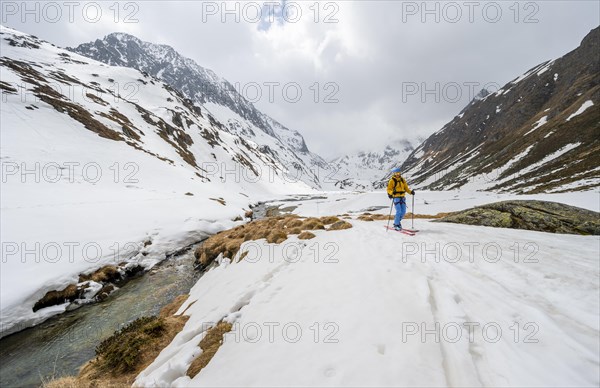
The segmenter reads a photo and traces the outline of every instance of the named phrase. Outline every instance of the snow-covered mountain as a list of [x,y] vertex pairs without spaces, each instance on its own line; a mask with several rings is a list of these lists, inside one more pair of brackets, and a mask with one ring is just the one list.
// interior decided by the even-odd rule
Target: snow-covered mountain
[[[1,204],[2,212],[0,236],[3,244],[0,315],[3,335],[37,323],[66,309],[69,303],[32,312],[32,306],[49,291],[78,283],[79,275],[107,264],[131,260],[146,268],[165,258],[165,253],[197,241],[202,237],[232,226],[234,217],[241,220],[251,203],[290,192],[313,192],[309,185],[286,176],[284,160],[294,160],[304,167],[300,159],[282,159],[289,149],[265,132],[260,144],[230,132],[224,124],[162,81],[133,69],[108,65],[62,49],[40,39],[1,26],[0,89],[2,93],[0,145],[2,167]],[[87,252],[90,243],[96,249]]]
[[134,36],[122,33],[112,33],[100,40],[83,44],[69,50],[110,65],[134,68],[160,79],[206,110],[213,117],[223,124],[222,129],[259,145],[261,151],[270,156],[290,170],[290,175],[296,176],[314,187],[320,187],[318,170],[327,169],[327,165],[323,159],[309,150],[301,134],[286,127],[257,109],[235,89],[232,84],[212,71],[197,64],[194,60],[184,57],[171,47],[142,41]]
[[406,159],[414,149],[415,145],[420,143],[420,141],[399,140],[389,144],[381,151],[358,152],[333,159],[330,163],[331,167],[331,173],[328,178],[332,181],[335,187],[339,189],[370,190],[376,188],[380,188],[382,179],[386,179],[389,175],[392,168],[400,166]]
[[495,93],[483,91],[454,119],[416,148],[402,167],[414,183],[430,189],[451,189],[455,188],[532,193],[587,190],[600,186],[600,26],[589,33],[578,48],[558,59],[541,63],[507,84]]

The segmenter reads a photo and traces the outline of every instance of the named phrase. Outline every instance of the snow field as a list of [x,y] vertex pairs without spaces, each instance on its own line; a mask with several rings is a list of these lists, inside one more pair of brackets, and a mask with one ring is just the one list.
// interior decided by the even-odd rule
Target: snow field
[[[34,86],[7,65],[2,67],[1,80],[19,90],[17,94],[4,94],[5,100],[1,105],[0,145],[2,181],[0,190],[2,258],[0,277],[0,336],[34,325],[65,310],[68,304],[32,311],[33,305],[49,291],[63,289],[69,284],[77,283],[79,274],[93,271],[105,265],[130,261],[149,268],[165,258],[167,254],[236,224],[231,220],[244,215],[250,204],[289,192],[312,192],[304,183],[268,173],[264,161],[248,156],[264,176],[250,180],[233,157],[243,150],[235,136],[212,127],[208,119],[188,113],[183,124],[193,143],[188,150],[195,156],[199,169],[187,163],[172,144],[162,137],[157,126],[149,124],[138,110],[138,105],[147,110],[151,121],[173,122],[172,112],[185,112],[177,98],[160,83],[132,69],[108,66],[42,42],[39,48],[14,47],[2,38],[2,55],[8,60],[36,63],[34,68],[53,90],[61,93],[66,101],[80,106],[108,128],[121,134],[123,125],[101,116],[115,110],[127,118],[139,131],[140,140],[130,139],[140,150],[125,143],[100,137],[75,120],[33,95]],[[224,143],[223,147],[211,147],[201,134],[201,128],[214,130]],[[21,39],[25,34],[1,26],[3,37]],[[77,81],[68,82],[52,74],[62,72]],[[201,170],[201,166],[211,166],[210,172]],[[133,96],[127,86],[135,88]],[[90,86],[97,85],[104,93]]]
[[[264,240],[244,243],[239,254],[248,251],[247,260],[232,264],[227,259],[200,279],[179,312],[191,316],[183,331],[135,381],[138,386],[533,386],[593,386],[599,383],[598,266],[599,238],[438,223],[415,219],[416,228],[422,230],[414,237],[385,231],[383,221],[367,222],[352,220],[353,228],[341,231],[317,231],[315,240],[301,241],[291,238],[279,245],[267,244]],[[206,329],[223,318],[235,325],[212,360],[194,379],[184,375],[188,365],[201,352],[198,345]]]

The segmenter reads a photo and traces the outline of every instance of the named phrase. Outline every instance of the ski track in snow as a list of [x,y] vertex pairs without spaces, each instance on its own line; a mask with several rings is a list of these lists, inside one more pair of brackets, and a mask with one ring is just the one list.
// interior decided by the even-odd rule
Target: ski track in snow
[[[287,386],[291,383],[302,386],[597,386],[599,372],[598,273],[599,237],[562,235],[528,231],[429,222],[417,219],[414,226],[421,231],[415,236],[386,232],[383,221],[368,222],[350,220],[354,228],[337,232],[316,231],[316,239],[301,242],[294,237],[279,245],[266,244],[265,240],[245,243],[239,254],[246,250],[259,259],[232,264],[226,259],[202,278],[190,292],[191,296],[179,311],[191,316],[184,329],[150,366],[138,376],[137,384],[145,386]],[[200,350],[197,346],[206,328],[223,318],[234,323],[233,331],[225,335],[224,343],[206,368],[193,378],[185,377],[185,371]],[[320,201],[320,211],[363,209],[372,199],[371,194],[338,193]],[[284,341],[281,328],[292,322],[301,327],[303,335],[297,342]],[[324,337],[334,331],[323,329],[328,322],[338,325],[333,337],[338,343],[324,343]],[[304,201],[297,211],[314,212],[317,201]],[[311,328],[317,321],[320,325],[320,340],[315,342]],[[249,335],[253,324],[262,327],[262,335]],[[272,341],[265,323],[277,324]],[[447,192],[444,207],[461,206],[449,200]],[[496,339],[495,327],[501,328],[500,336]]]

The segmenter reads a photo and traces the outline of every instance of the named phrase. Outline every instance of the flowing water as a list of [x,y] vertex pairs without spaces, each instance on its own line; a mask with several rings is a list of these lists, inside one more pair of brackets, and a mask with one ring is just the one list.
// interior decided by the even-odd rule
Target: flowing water
[[160,309],[179,295],[187,293],[202,274],[193,268],[195,246],[185,253],[166,260],[141,277],[130,280],[103,302],[86,305],[78,309],[64,313],[32,328],[10,335],[0,340],[0,387],[36,387],[53,377],[68,375],[77,375],[80,367],[95,356],[95,347],[104,339],[112,335],[114,331],[119,329],[141,316],[156,315]]
[[[182,294],[187,294],[202,274],[194,269],[194,251],[197,245],[180,255],[167,259],[142,276],[131,280],[102,302],[86,305],[78,309],[61,314],[33,327],[0,339],[0,387],[37,387],[54,377],[69,375],[77,375],[80,367],[95,356],[95,348],[102,340],[111,336],[114,332],[141,316],[155,315],[176,297]],[[278,209],[263,202],[254,207],[253,219],[260,219],[265,217],[270,209]],[[303,199],[317,199],[322,198],[309,196],[285,200],[291,202]]]

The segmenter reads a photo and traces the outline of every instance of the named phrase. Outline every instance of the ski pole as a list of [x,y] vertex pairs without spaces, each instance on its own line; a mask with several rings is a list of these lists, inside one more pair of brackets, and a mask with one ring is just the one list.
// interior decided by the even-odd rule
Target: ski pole
[[386,229],[386,231],[389,231],[389,224],[391,217],[392,210],[393,206],[393,197],[391,200],[390,211],[388,217],[388,221]]
[[412,223],[411,227],[414,231],[414,194],[413,192],[412,199]]

